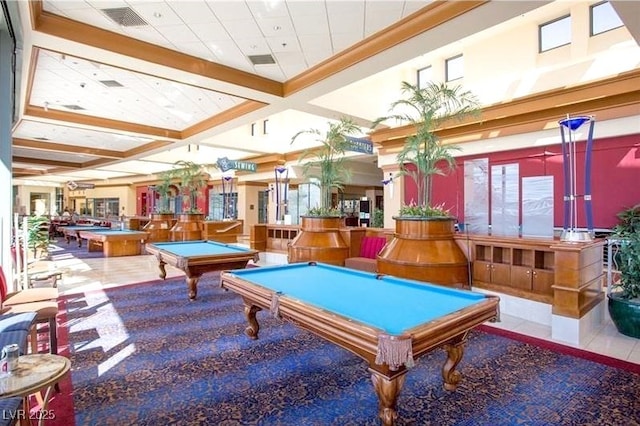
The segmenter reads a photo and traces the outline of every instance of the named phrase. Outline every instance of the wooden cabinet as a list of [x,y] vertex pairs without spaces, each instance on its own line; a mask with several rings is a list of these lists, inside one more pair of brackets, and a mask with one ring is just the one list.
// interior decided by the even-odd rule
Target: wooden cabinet
[[299,234],[299,227],[294,225],[267,225],[267,234],[266,247],[267,251],[280,252],[287,252],[290,242]]
[[472,257],[473,271],[472,281],[474,286],[542,302],[551,303],[553,299],[554,268],[554,252],[550,248],[551,241],[544,242],[519,238],[508,239],[501,237],[479,237],[471,238],[470,244]]
[[501,292],[542,302],[549,303],[553,302],[554,263],[553,251],[549,247],[549,242],[543,245],[536,240],[528,240],[520,239],[510,241],[503,239],[489,241],[477,240],[472,242],[473,252],[473,285],[479,287]]
[[510,262],[511,254],[510,249],[507,248],[481,244],[476,245],[476,259],[473,263],[473,279],[483,282],[500,285],[508,285],[511,281],[511,275]]
[[602,256],[604,240],[580,243],[568,243],[553,239],[545,239],[475,235],[456,235],[456,239],[463,245],[467,246],[470,259],[472,263],[472,286],[553,305],[553,313],[579,319],[603,298],[603,293],[599,287],[603,276],[603,267]]

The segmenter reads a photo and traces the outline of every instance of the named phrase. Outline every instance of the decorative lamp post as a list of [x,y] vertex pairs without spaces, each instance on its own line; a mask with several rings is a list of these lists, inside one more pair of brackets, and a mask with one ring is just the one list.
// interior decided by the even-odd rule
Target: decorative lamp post
[[283,166],[275,166],[275,185],[276,207],[276,223],[280,223],[288,213],[288,189],[289,183],[288,172],[288,168]]
[[[565,119],[559,120],[562,143],[564,190],[564,207],[563,230],[560,240],[574,242],[592,240],[593,232],[593,218],[591,192],[591,167],[593,135],[595,121],[592,116],[581,116],[571,117],[567,115]],[[584,194],[577,194],[577,167],[575,131],[588,122],[590,123],[585,150],[584,178],[585,182]],[[578,230],[577,198],[583,197],[587,230]]]
[[222,176],[223,201],[223,219],[233,219],[233,205],[232,201],[233,185],[233,176]]
[[155,185],[149,185],[151,186],[147,186],[147,195],[146,193],[147,201],[147,212],[142,212],[143,215],[154,213],[157,211],[157,200],[156,198],[158,193]]

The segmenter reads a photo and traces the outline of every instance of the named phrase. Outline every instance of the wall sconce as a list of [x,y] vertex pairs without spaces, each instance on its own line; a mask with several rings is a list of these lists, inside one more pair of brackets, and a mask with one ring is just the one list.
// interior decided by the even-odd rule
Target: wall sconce
[[268,134],[269,130],[269,120],[267,119],[263,121],[263,134],[266,135]]
[[388,178],[381,181],[384,186],[387,187],[388,187],[390,197],[393,198],[393,181],[394,177],[392,173],[390,171]]

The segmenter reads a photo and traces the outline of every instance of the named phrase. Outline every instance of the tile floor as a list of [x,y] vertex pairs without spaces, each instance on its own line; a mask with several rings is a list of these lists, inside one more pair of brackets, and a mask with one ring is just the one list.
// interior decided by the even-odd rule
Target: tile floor
[[[79,260],[75,258],[60,259],[45,266],[51,269],[55,268],[63,272],[63,278],[59,284],[59,288],[62,294],[94,290],[138,282],[148,281],[157,279],[159,271],[155,257],[148,255]],[[613,324],[608,319],[596,334],[587,339],[578,347],[581,349],[640,364],[640,340],[628,337],[618,333]],[[491,325],[524,334],[543,339],[551,340],[551,331],[549,327],[508,315],[502,315],[500,323],[492,323]],[[167,273],[168,277],[184,275],[181,271],[167,265]]]

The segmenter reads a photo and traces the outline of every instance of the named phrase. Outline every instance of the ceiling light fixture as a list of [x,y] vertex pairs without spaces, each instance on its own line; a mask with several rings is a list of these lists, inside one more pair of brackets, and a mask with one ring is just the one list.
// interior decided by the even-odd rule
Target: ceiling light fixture
[[281,30],[281,26],[277,25],[276,24],[273,28],[274,31],[278,31]]

